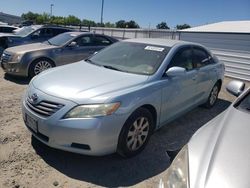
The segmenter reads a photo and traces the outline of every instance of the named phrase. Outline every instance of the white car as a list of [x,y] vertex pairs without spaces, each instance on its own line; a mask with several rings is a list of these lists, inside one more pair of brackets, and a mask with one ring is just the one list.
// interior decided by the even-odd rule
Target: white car
[[239,96],[236,101],[232,103],[230,107],[218,116],[199,129],[189,142],[179,153],[175,158],[168,170],[166,176],[161,184],[161,187],[178,188],[244,188],[249,187],[250,183],[249,175],[250,173],[250,149],[249,145],[250,141],[250,88],[244,92],[243,92],[245,85],[244,83],[237,81],[231,81],[227,87],[227,90],[235,96]]

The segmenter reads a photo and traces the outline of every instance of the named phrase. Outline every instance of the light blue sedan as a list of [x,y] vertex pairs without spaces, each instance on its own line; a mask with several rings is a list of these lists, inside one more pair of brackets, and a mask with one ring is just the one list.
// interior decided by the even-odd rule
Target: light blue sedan
[[117,152],[121,155],[127,157],[132,156],[143,150],[153,132],[162,126],[188,111],[202,104],[207,107],[212,107],[215,103],[222,84],[224,73],[224,66],[211,52],[201,45],[177,40],[155,39],[130,39],[111,45],[85,61],[63,66],[46,71],[35,77],[30,83],[22,103],[23,118],[27,127],[37,139],[49,146],[67,151],[89,155],[103,155]]

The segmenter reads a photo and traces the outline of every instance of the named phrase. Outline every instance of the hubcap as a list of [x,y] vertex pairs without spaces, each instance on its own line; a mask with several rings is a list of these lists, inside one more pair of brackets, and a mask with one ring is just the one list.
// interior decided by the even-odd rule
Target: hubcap
[[140,148],[145,142],[148,136],[149,130],[149,122],[147,118],[145,117],[141,117],[134,121],[134,122],[131,126],[128,133],[127,138],[127,146],[130,150],[134,151]]
[[49,62],[45,61],[40,61],[35,65],[34,70],[35,75],[39,74],[40,73],[45,70],[50,69],[48,68],[52,68],[52,66]]
[[213,105],[215,102],[217,98],[218,94],[218,88],[216,85],[212,90],[210,98],[210,105]]

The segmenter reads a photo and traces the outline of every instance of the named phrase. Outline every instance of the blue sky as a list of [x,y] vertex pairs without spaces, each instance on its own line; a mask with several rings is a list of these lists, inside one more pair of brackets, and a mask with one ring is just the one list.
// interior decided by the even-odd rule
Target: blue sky
[[[203,24],[229,20],[250,20],[250,0],[104,0],[104,22],[115,22],[121,19],[130,20],[134,20],[142,27],[147,29],[150,25],[152,29],[163,20],[172,28],[179,24],[187,23],[192,26],[203,25]],[[74,15],[82,19],[90,19],[100,23],[101,7],[101,0],[0,0],[0,12],[8,13],[16,15],[20,15],[29,11],[40,13],[46,12],[50,13],[50,4],[54,3],[53,14],[59,16],[68,16],[69,14]]]

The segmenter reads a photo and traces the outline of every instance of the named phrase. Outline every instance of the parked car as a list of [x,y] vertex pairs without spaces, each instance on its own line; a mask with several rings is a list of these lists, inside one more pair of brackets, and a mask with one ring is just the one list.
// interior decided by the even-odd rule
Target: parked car
[[3,70],[9,74],[24,76],[28,76],[32,77],[40,73],[45,70],[53,67],[67,64],[79,61],[84,59],[88,57],[94,53],[115,42],[117,42],[117,39],[108,36],[97,34],[82,32],[66,32],[48,40],[42,43],[37,43],[25,45],[18,46],[6,49],[3,54],[1,59],[1,63]]
[[34,136],[46,145],[68,151],[90,155],[103,155],[117,152],[125,157],[135,155],[145,147],[153,131],[157,129],[186,112],[202,104],[210,108],[215,104],[224,76],[224,65],[206,48],[198,44],[176,40],[156,39],[131,39],[118,42],[104,49],[85,61],[55,68],[42,72],[31,81],[22,102],[22,110],[25,123]]
[[250,182],[248,178],[250,171],[250,151],[249,147],[250,139],[250,88],[243,93],[245,84],[239,81],[232,81],[227,85],[227,90],[235,96],[239,96],[236,101],[231,104],[229,108],[206,124],[206,125],[199,129],[191,139],[187,145],[180,151],[169,168],[165,177],[165,187],[200,188],[206,188],[225,187],[229,188],[242,187],[249,187]]
[[17,27],[8,25],[0,25],[0,33],[13,33],[13,31],[17,29]]
[[57,26],[48,26],[50,25],[43,26],[39,25],[35,25],[33,26],[23,27],[23,28],[14,33],[10,34],[0,34],[0,56],[6,48],[20,45],[32,43],[41,42],[45,41],[55,36],[64,32],[72,31],[71,29]]

